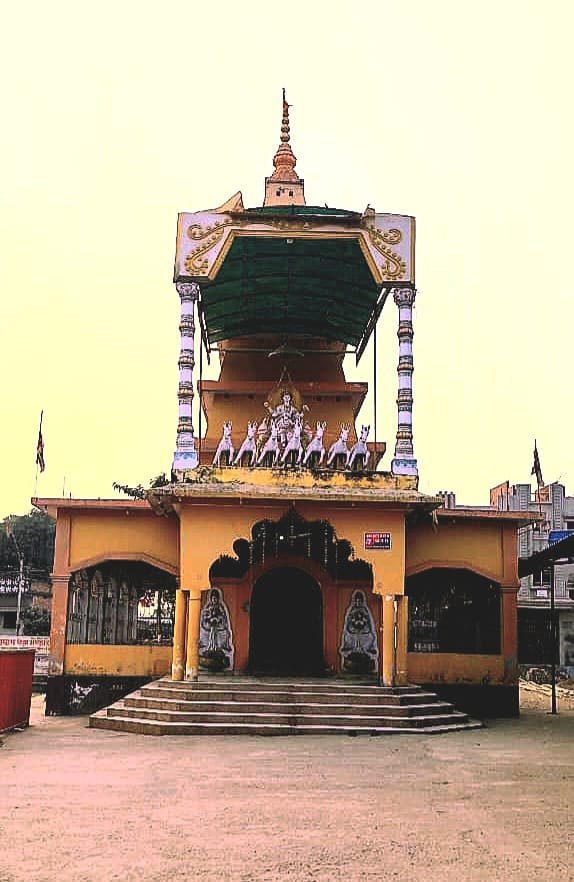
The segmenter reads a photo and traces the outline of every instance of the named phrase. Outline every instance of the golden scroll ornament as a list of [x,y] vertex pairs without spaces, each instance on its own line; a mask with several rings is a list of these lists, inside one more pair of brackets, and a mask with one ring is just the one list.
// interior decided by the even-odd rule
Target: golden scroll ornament
[[402,232],[395,228],[387,230],[379,230],[373,227],[367,227],[367,233],[372,245],[383,258],[383,263],[381,267],[381,272],[385,280],[400,280],[406,275],[406,263],[402,257],[388,246],[400,244],[402,237]]
[[223,235],[225,227],[233,223],[229,217],[220,222],[217,222],[207,227],[203,227],[199,224],[193,224],[188,227],[187,232],[188,239],[202,243],[191,250],[185,259],[185,267],[186,271],[190,276],[207,274],[209,264],[204,255],[210,251],[221,239]]

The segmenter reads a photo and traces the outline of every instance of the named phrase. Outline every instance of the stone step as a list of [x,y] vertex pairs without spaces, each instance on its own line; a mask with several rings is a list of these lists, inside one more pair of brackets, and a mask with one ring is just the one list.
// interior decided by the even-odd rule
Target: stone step
[[437,733],[477,727],[482,724],[470,720],[466,714],[456,711],[450,703],[441,701],[434,693],[425,692],[419,687],[379,687],[361,682],[351,683],[344,681],[326,683],[308,679],[261,681],[255,678],[224,677],[207,676],[198,682],[174,682],[167,678],[149,683],[107,708],[89,717],[91,727],[158,735],[237,734],[272,735],[313,734],[342,734]]
[[269,713],[280,712],[300,715],[301,714],[358,715],[367,714],[371,716],[383,715],[405,717],[419,715],[428,715],[451,712],[453,708],[452,704],[438,700],[430,703],[404,704],[373,703],[349,704],[336,701],[337,696],[333,696],[330,702],[302,702],[297,695],[286,701],[268,701],[265,697],[260,700],[243,700],[236,696],[233,700],[212,700],[208,693],[203,697],[190,701],[168,698],[150,697],[142,689],[142,694],[129,696],[124,699],[125,707],[138,708],[138,707],[175,712],[213,712],[224,711],[240,713]]
[[260,690],[255,687],[243,689],[217,687],[197,689],[190,685],[185,688],[174,689],[165,685],[165,681],[161,681],[161,685],[151,684],[142,687],[141,694],[145,696],[170,699],[176,696],[182,700],[193,701],[202,700],[207,692],[211,701],[258,700],[264,695],[266,700],[278,702],[292,701],[294,696],[300,701],[311,701],[315,703],[329,703],[335,700],[339,703],[350,704],[376,703],[387,704],[424,704],[436,698],[435,694],[419,691],[412,693],[383,693],[375,691],[371,692],[349,692],[345,690],[332,690],[326,693],[305,688],[287,690],[275,688],[274,690]]
[[433,724],[423,727],[412,726],[403,728],[392,726],[359,726],[355,725],[341,726],[324,725],[320,724],[304,725],[252,723],[207,723],[158,722],[139,717],[126,717],[107,715],[105,711],[100,711],[90,717],[90,727],[140,734],[158,735],[249,735],[270,736],[293,735],[338,735],[345,734],[374,736],[392,734],[438,734],[480,728],[482,723],[469,720],[462,722],[457,721],[438,725]]
[[411,717],[403,717],[379,715],[375,716],[370,715],[300,714],[288,712],[262,713],[233,712],[227,711],[207,712],[199,711],[185,712],[126,707],[119,702],[109,709],[108,716],[149,720],[153,721],[192,724],[201,723],[210,724],[247,723],[251,724],[304,726],[313,725],[322,725],[336,728],[411,727],[424,727],[428,725],[444,725],[453,722],[466,722],[469,716],[457,712]]
[[422,692],[421,687],[414,685],[390,687],[384,686],[379,686],[372,682],[350,682],[343,680],[334,681],[279,678],[264,680],[256,678],[243,678],[231,675],[222,675],[218,676],[204,677],[197,681],[173,681],[165,677],[148,684],[143,688],[151,688],[159,686],[166,689],[186,691],[190,689],[197,691],[217,689],[238,692],[242,691],[275,692],[311,691],[315,693],[327,693],[336,692],[348,694],[403,695],[413,695]]

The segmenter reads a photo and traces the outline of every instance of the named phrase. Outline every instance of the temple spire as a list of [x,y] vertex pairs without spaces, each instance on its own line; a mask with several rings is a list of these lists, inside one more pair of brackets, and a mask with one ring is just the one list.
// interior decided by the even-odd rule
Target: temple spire
[[282,116],[280,144],[273,158],[273,163],[275,170],[265,181],[266,186],[264,206],[292,204],[299,205],[305,205],[304,188],[304,182],[295,171],[296,159],[290,144],[290,136],[289,105],[286,99],[285,89],[283,89]]

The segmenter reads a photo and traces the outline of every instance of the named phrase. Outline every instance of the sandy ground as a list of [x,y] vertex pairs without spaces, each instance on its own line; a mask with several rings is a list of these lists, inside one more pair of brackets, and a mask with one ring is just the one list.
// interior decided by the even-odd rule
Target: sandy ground
[[307,882],[330,880],[427,880],[467,882],[573,880],[571,807],[574,790],[574,698],[560,700],[558,716],[548,716],[549,697],[536,688],[524,690],[521,720],[492,722],[483,730],[437,736],[248,738],[244,737],[149,737],[87,729],[87,718],[44,718],[41,697],[35,695],[31,728],[5,737],[0,759],[0,882],[52,880],[82,882],[94,880],[218,880],[303,880]]

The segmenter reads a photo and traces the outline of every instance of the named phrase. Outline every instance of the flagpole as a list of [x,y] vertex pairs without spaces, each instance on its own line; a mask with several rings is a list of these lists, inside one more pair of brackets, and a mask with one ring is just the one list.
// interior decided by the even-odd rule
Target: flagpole
[[40,463],[39,458],[40,443],[42,447],[41,453],[43,461],[43,443],[42,434],[43,412],[43,408],[41,411],[37,445],[36,452],[36,473],[35,478],[34,497],[37,497],[37,489]]
[[531,476],[533,473],[536,477],[537,483],[537,492],[540,516],[542,517],[542,507],[540,489],[544,485],[537,446],[537,439],[535,438],[533,461],[533,467],[531,471]]

